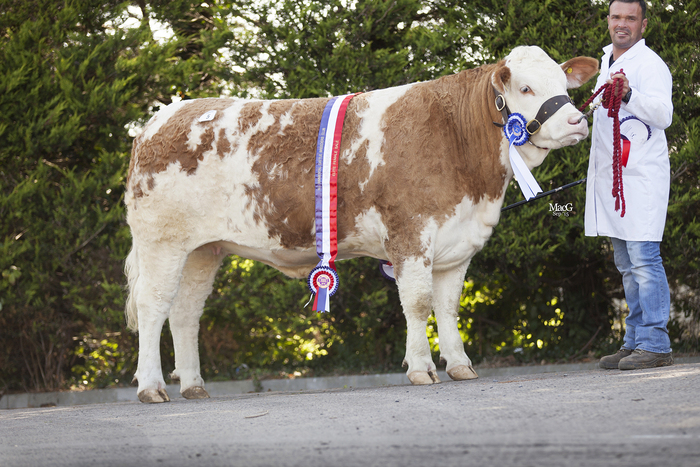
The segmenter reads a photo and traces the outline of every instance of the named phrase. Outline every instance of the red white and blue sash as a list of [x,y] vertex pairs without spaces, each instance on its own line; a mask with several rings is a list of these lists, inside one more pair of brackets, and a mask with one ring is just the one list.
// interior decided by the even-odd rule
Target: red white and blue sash
[[316,248],[320,260],[318,264],[311,272],[308,279],[308,285],[314,296],[313,311],[324,312],[330,311],[329,298],[338,290],[339,280],[335,267],[335,261],[337,254],[337,187],[339,156],[343,124],[348,104],[355,94],[331,98],[324,109],[318,135],[315,168],[315,214]]

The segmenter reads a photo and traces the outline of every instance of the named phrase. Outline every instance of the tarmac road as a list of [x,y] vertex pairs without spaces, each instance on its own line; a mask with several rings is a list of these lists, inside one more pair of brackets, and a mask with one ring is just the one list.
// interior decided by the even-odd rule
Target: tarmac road
[[151,405],[130,402],[62,407],[7,410],[0,412],[0,466],[393,466],[636,466],[700,466],[700,362],[639,371],[599,370],[497,377],[427,386],[403,386],[287,393],[259,393],[191,401],[176,398],[170,403]]

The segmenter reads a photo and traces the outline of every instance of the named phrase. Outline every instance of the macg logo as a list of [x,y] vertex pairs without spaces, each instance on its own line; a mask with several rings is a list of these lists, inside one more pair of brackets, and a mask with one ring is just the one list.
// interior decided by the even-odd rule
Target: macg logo
[[565,217],[569,217],[571,212],[573,211],[573,204],[569,203],[562,205],[555,203],[554,204],[550,203],[549,206],[549,211],[553,213],[553,216],[558,217],[564,216]]

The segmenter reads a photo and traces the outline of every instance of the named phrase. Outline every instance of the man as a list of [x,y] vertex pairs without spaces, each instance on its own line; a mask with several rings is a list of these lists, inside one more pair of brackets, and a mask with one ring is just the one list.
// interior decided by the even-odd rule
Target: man
[[594,114],[591,151],[586,189],[585,232],[587,236],[607,236],[611,238],[616,266],[621,274],[629,313],[626,319],[626,332],[623,345],[616,354],[604,357],[599,362],[601,368],[626,370],[671,365],[673,361],[667,327],[670,309],[669,288],[659,249],[665,223],[670,184],[670,167],[665,130],[672,122],[672,78],[667,66],[660,57],[646,46],[642,36],[647,26],[645,0],[613,0],[609,2],[608,30],[613,43],[605,47],[596,89],[620,77],[623,84],[623,97],[619,113],[621,144],[621,173],[622,187],[617,197],[613,197],[613,184],[620,186],[613,174],[613,118],[607,116],[607,110],[600,106]]

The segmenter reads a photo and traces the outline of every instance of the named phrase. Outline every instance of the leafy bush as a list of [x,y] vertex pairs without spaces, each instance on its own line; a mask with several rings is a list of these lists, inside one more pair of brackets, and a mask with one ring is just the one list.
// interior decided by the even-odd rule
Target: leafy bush
[[[0,239],[0,390],[36,390],[128,384],[135,370],[137,337],[124,329],[122,265],[130,244],[122,198],[133,132],[174,96],[260,95],[270,97],[311,97],[373,89],[428,79],[502,58],[514,45],[537,44],[559,62],[577,54],[598,57],[609,40],[605,23],[608,2],[573,1],[513,2],[444,0],[264,2],[143,1],[136,7],[118,1],[4,0],[0,7]],[[607,239],[583,237],[584,190],[581,186],[505,213],[486,247],[475,257],[468,271],[460,309],[462,338],[474,362],[502,357],[523,361],[564,359],[609,351],[619,343],[624,312],[622,288]],[[398,371],[405,351],[405,324],[395,286],[380,276],[374,259],[340,262],[341,289],[332,300],[330,315],[313,315],[304,306],[309,296],[304,281],[287,279],[272,268],[231,256],[220,271],[200,325],[202,370],[206,379],[366,371]],[[699,210],[700,81],[698,77],[699,1],[655,1],[648,11],[647,43],[667,61],[674,78],[674,123],[667,131],[671,151],[672,191],[662,252],[673,292],[674,316],[669,326],[675,351],[697,351],[700,333]],[[545,191],[586,176],[589,142],[553,152],[535,174]],[[161,341],[164,371],[173,370],[172,345],[166,326]],[[553,216],[549,203],[572,204],[570,216]],[[427,332],[437,359],[440,343],[431,318]],[[592,83],[570,93],[579,104],[591,94]],[[507,204],[521,198],[514,183],[507,191]]]

